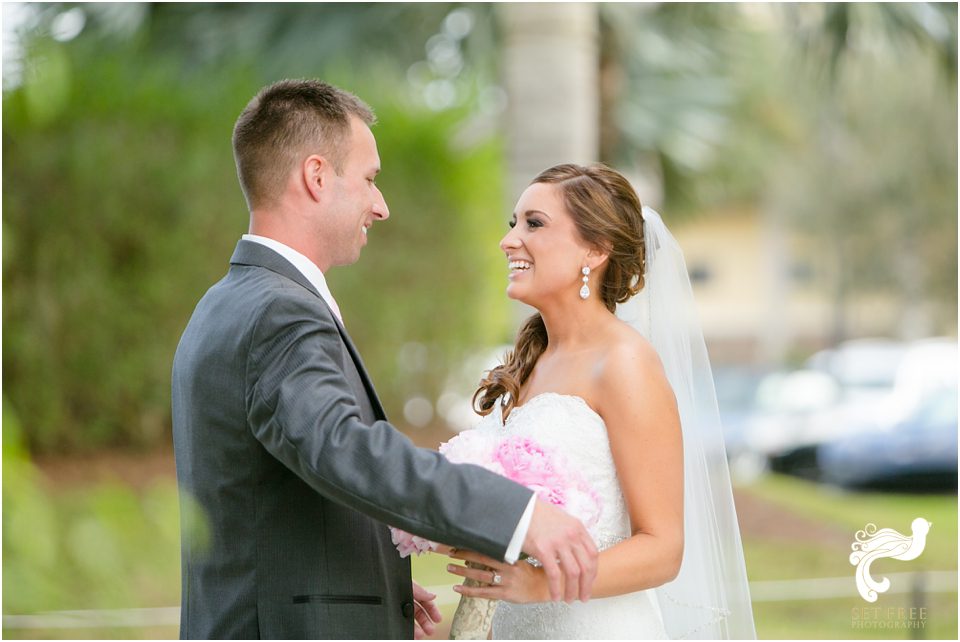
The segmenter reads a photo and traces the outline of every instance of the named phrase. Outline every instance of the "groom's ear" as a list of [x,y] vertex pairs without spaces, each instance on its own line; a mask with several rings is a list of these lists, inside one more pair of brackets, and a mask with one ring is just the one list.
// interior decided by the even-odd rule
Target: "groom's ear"
[[314,154],[307,157],[303,162],[301,168],[302,179],[304,187],[307,192],[314,201],[320,201],[323,197],[323,192],[326,187],[329,180],[329,175],[333,170],[331,163],[323,156]]

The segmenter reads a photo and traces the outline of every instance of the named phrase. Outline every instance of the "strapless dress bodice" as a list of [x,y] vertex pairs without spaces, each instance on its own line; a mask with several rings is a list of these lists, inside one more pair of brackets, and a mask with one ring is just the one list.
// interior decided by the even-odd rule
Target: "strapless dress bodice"
[[534,396],[521,406],[515,407],[504,422],[499,404],[475,426],[477,430],[492,431],[501,437],[518,436],[530,438],[562,460],[568,469],[576,470],[601,499],[600,516],[596,527],[591,530],[598,547],[602,550],[630,536],[629,517],[619,483],[611,452],[605,424],[602,418],[579,396],[546,392]]
[[[527,437],[560,459],[565,467],[576,471],[600,498],[600,518],[590,531],[600,551],[604,550],[629,537],[631,533],[629,516],[620,486],[604,419],[579,396],[546,392],[537,395],[512,410],[504,421],[499,403],[473,428],[502,437]],[[593,599],[588,602],[525,604],[499,603],[494,617],[493,638],[498,639],[658,639],[667,637],[653,589],[613,597]]]

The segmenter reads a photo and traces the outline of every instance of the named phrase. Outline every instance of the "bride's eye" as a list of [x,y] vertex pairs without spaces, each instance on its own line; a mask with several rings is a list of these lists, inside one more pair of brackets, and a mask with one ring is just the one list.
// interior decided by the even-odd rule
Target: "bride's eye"
[[512,229],[516,226],[517,222],[516,219],[512,219],[508,222],[508,226],[511,230]]
[[543,223],[539,219],[535,218],[527,218],[527,224],[528,228],[538,228],[543,226]]

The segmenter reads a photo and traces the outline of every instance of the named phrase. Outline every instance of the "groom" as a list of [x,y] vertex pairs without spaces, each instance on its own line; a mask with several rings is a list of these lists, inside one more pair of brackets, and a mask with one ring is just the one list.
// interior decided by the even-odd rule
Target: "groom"
[[199,302],[177,348],[172,377],[173,432],[178,479],[181,490],[182,580],[181,638],[410,638],[431,626],[424,613],[438,614],[429,594],[412,584],[409,560],[398,557],[386,523],[434,540],[513,562],[522,550],[544,562],[554,599],[587,599],[596,571],[597,550],[579,521],[532,497],[531,491],[477,467],[451,464],[435,452],[418,448],[389,424],[323,275],[331,267],[356,262],[372,225],[390,215],[375,181],[380,165],[369,108],[355,96],[319,81],[281,81],[262,90],[245,108],[234,127],[233,146],[240,182],[250,210],[250,228],[236,246],[228,273]]

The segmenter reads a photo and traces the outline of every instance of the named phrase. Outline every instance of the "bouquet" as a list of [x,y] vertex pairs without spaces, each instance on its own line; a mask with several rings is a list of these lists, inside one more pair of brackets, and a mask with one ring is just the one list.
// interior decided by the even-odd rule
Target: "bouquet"
[[[592,535],[599,520],[601,505],[600,498],[578,472],[566,463],[562,456],[527,437],[513,436],[504,437],[491,431],[467,430],[440,446],[439,452],[453,463],[475,464],[527,487],[534,491],[539,499],[558,507],[580,520]],[[491,623],[496,601],[462,596],[451,626],[451,639],[485,639]],[[391,527],[392,539],[402,557],[415,553],[438,550],[437,543]],[[478,585],[474,580],[466,579],[465,585]]]

